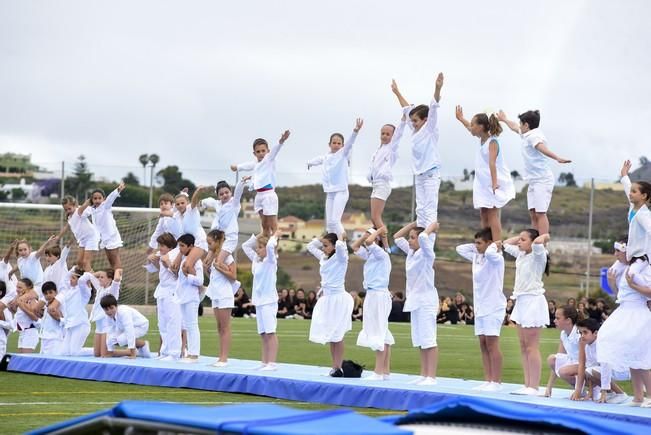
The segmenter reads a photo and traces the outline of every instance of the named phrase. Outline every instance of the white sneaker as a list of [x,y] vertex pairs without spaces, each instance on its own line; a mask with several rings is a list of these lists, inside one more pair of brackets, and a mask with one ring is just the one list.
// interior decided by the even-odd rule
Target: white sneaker
[[140,350],[143,358],[152,358],[152,355],[150,350],[149,341],[145,341],[145,343],[143,347]]
[[418,376],[418,377],[407,382],[407,384],[417,384],[425,379],[426,378],[422,376]]
[[164,355],[161,359],[160,357],[160,361],[176,361],[179,359],[169,355],[165,356]]
[[268,364],[261,368],[260,371],[276,371],[278,368],[276,364],[274,363],[268,363]]
[[214,363],[210,365],[213,367],[215,367],[222,368],[228,366],[228,362],[224,362],[219,360]]
[[424,386],[428,386],[435,385],[437,384],[437,380],[434,378],[430,377],[426,377],[421,381],[419,382],[415,385]]
[[521,388],[510,392],[510,394],[515,395],[526,395],[527,393],[528,388],[526,387],[521,387]]
[[487,381],[485,382],[472,388],[472,390],[478,391],[482,391],[486,389],[486,388],[492,383]]
[[633,400],[625,404],[624,406],[633,407],[640,407],[644,404],[644,400],[643,402],[638,402],[634,400]]
[[251,313],[253,314],[250,314],[250,318],[256,318],[256,314],[255,313]]
[[495,392],[503,390],[501,389],[503,388],[501,383],[494,382],[490,382],[486,387],[481,390],[481,391],[488,392]]
[[243,313],[243,318],[250,318],[250,315],[246,313],[244,315]]
[[624,403],[629,400],[629,396],[625,393],[616,393],[612,392],[607,394],[606,403],[613,404],[620,404]]
[[[594,386],[592,392],[592,394],[593,400],[598,401],[601,395],[601,387],[599,386]],[[582,394],[582,398],[584,395],[585,394]]]
[[184,357],[179,360],[180,363],[191,364],[198,363],[198,358],[192,358]]
[[252,369],[252,370],[259,371],[263,369],[265,366],[266,368],[266,364],[262,363],[260,364]]
[[385,381],[389,381],[391,379],[390,374],[383,374],[382,377],[383,375],[383,380]]
[[646,397],[640,405],[641,408],[651,408],[651,399],[647,398]]
[[384,376],[380,374],[373,372],[372,374],[367,376],[363,378],[363,380],[368,381],[381,381],[385,380]]
[[540,395],[540,392],[538,388],[528,387],[527,387],[524,392],[523,394],[525,395],[532,396],[536,396]]

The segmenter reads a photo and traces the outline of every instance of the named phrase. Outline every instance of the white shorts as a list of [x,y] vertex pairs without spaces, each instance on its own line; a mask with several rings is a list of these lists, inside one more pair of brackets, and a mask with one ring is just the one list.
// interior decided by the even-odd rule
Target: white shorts
[[211,299],[211,306],[213,309],[218,308],[216,309],[221,309],[234,308],[234,296],[232,295],[229,297],[224,297],[215,299]]
[[[128,346],[128,339],[125,333],[122,333],[118,335],[112,334],[108,334],[106,342],[108,351],[113,351],[115,346]],[[148,325],[143,327],[134,327],[136,339],[140,338],[146,335],[148,331]]]
[[86,251],[98,251],[99,249],[99,239],[94,237],[93,238],[89,238],[81,240],[78,241],[78,246]]
[[100,242],[100,249],[104,249],[111,250],[119,248],[123,246],[123,242],[119,234],[116,234],[112,236],[112,237],[105,240],[103,238]]
[[435,307],[422,307],[415,310],[411,311],[411,331],[412,343],[414,347],[419,347],[422,349],[432,348],[437,346],[437,325],[436,320],[438,307],[434,306]]
[[574,361],[568,354],[564,353],[555,353],[555,365],[554,370],[557,376],[560,377],[560,368],[573,364],[578,365],[578,361]]
[[258,334],[267,334],[276,333],[277,323],[277,319],[278,303],[269,303],[271,304],[257,305],[256,308],[256,316],[257,330]]
[[548,304],[544,294],[539,295],[525,294],[517,297],[515,305],[510,318],[514,322],[519,326],[525,328],[534,328],[549,326],[549,317]]
[[95,322],[95,334],[104,334],[108,333],[111,329],[111,326],[107,317],[103,317]]
[[63,340],[59,339],[47,339],[43,338],[41,341],[40,353],[47,355],[61,355],[63,346]]
[[276,192],[273,190],[267,190],[269,191],[257,192],[254,201],[254,211],[257,213],[261,213],[266,216],[274,216],[278,215],[278,198]]
[[386,201],[390,195],[392,190],[390,182],[386,180],[378,180],[372,182],[372,189],[371,198],[376,198],[381,200]]
[[528,210],[534,210],[537,212],[543,213],[548,211],[550,205],[554,183],[553,182],[533,182],[528,185],[527,197]]
[[500,310],[485,316],[475,317],[475,323],[474,328],[476,336],[484,335],[485,336],[500,336],[501,328],[504,318],[505,314],[505,310]]
[[37,328],[30,328],[20,331],[19,334],[18,343],[17,347],[23,349],[30,349],[34,350],[38,346],[39,338],[39,333]]

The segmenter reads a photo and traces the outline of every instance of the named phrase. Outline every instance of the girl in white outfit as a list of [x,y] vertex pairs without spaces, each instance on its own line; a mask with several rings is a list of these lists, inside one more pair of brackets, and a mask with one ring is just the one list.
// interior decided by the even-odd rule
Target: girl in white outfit
[[501,234],[500,209],[506,205],[511,199],[515,198],[515,189],[510,172],[504,160],[497,138],[502,133],[502,128],[495,114],[488,115],[484,113],[475,114],[470,122],[464,118],[462,107],[456,106],[456,117],[472,135],[480,139],[480,146],[477,151],[475,161],[475,173],[473,185],[473,199],[474,207],[480,209],[480,223],[482,228],[490,227],[494,240],[501,240]]
[[276,251],[278,232],[271,237],[267,237],[263,232],[257,236],[253,235],[243,244],[242,248],[252,264],[251,268],[253,276],[252,302],[256,309],[256,315],[257,331],[261,338],[262,343],[261,356],[261,364],[257,369],[263,371],[273,371],[278,369],[276,363],[278,348],[278,339],[276,333],[277,324],[278,296],[276,285],[278,263]]
[[210,257],[214,259],[210,265],[210,281],[206,294],[211,300],[219,337],[219,358],[212,366],[219,367],[225,367],[228,363],[228,357],[231,341],[231,327],[230,323],[232,310],[234,306],[234,294],[239,288],[241,284],[237,280],[237,268],[233,257],[230,253],[220,261],[226,238],[224,231],[213,229],[207,236]]
[[21,240],[16,243],[15,248],[17,260],[17,265],[22,278],[28,278],[33,284],[34,289],[39,297],[42,298],[41,286],[43,282],[43,269],[41,265],[40,258],[44,252],[47,246],[56,236],[52,236],[42,245],[38,251],[32,251],[29,243],[25,240]]
[[411,147],[412,167],[415,178],[417,227],[424,228],[437,221],[439,188],[441,182],[440,171],[441,163],[438,144],[439,140],[438,115],[439,104],[444,78],[443,74],[439,73],[436,80],[433,98],[429,106],[425,105],[414,106],[409,104],[399,91],[394,81],[392,88],[401,106],[409,116],[410,120],[409,126],[412,132],[411,141]]
[[39,342],[39,331],[38,326],[39,316],[35,313],[37,312],[38,296],[36,291],[34,290],[32,281],[28,278],[20,278],[17,283],[17,299],[9,306],[15,306],[15,312],[14,317],[19,334],[17,347],[19,353],[30,353],[34,352]]
[[651,200],[651,183],[643,181],[632,183],[628,175],[631,167],[631,163],[628,159],[623,165],[620,174],[625,193],[629,202],[628,220],[629,224],[628,239],[626,249],[626,259],[630,262],[633,258],[651,254],[651,212],[648,207]]
[[95,272],[91,282],[95,290],[95,298],[92,310],[90,314],[89,320],[95,323],[94,348],[94,357],[102,357],[106,356],[107,350],[106,344],[107,340],[107,335],[110,329],[110,324],[100,304],[102,297],[109,294],[113,295],[117,301],[119,298],[122,273],[122,269],[113,270],[112,268]]
[[526,395],[538,395],[541,373],[541,358],[539,344],[541,329],[549,324],[549,318],[548,305],[544,295],[545,291],[542,280],[543,274],[549,274],[548,256],[545,245],[550,239],[548,234],[539,235],[538,231],[534,229],[527,229],[516,236],[505,241],[503,245],[505,251],[516,259],[516,268],[514,290],[511,298],[515,300],[515,306],[510,317],[517,325],[520,344],[524,375],[524,387],[511,393]]
[[364,269],[364,281],[363,285],[366,295],[364,300],[362,329],[357,337],[357,345],[371,348],[376,354],[374,373],[365,379],[370,380],[388,380],[390,373],[390,350],[395,341],[393,336],[389,330],[388,319],[392,306],[392,299],[388,288],[391,269],[391,260],[382,243],[387,231],[386,227],[382,227],[377,230],[372,228],[366,231],[352,246],[353,251],[360,257],[365,260]]
[[332,369],[329,376],[338,377],[343,377],[342,363],[344,356],[344,335],[352,329],[353,297],[345,290],[345,277],[348,265],[348,250],[345,240],[345,233],[342,234],[342,239],[338,239],[337,235],[333,233],[327,233],[321,240],[314,238],[307,246],[308,251],[319,260],[321,281],[320,296],[314,308],[310,329],[309,340],[316,343],[323,344],[329,343],[332,360]]
[[[232,192],[230,185],[225,181],[219,181],[215,188],[215,192],[218,198],[205,198],[199,202],[202,209],[209,208],[213,208],[216,212],[214,219],[211,225],[211,230],[221,230],[225,235],[225,239],[219,251],[217,262],[223,265],[226,259],[234,253],[237,247],[239,232],[238,218],[241,208],[241,199],[244,189],[245,184],[250,177],[243,177]],[[207,264],[212,263],[212,249],[210,249],[206,261]],[[200,187],[199,190],[206,191],[213,189],[209,186],[204,187]]]
[[103,189],[95,189],[91,195],[92,207],[90,208],[92,220],[100,234],[100,249],[104,249],[111,268],[116,270],[121,268],[121,263],[119,251],[123,243],[114,218],[112,208],[114,201],[118,198],[125,187],[125,183],[121,182],[116,189],[111,192],[106,198]]
[[433,222],[425,229],[418,227],[416,221],[407,225],[394,234],[395,244],[408,255],[405,263],[406,273],[406,298],[403,311],[411,313],[411,334],[413,346],[420,348],[420,376],[412,382],[418,385],[435,385],[438,360],[437,333],[436,319],[438,311],[438,294],[435,283],[434,263],[435,259],[434,246],[439,225],[437,222]]
[[[193,236],[193,248],[187,253],[182,256],[187,256],[187,260],[184,264],[185,270],[183,271],[185,275],[189,275],[202,276],[193,267],[197,260],[202,260],[208,252],[208,248],[205,231],[202,226],[198,207],[200,190],[196,189],[189,204],[188,199],[188,194],[184,192],[179,193],[175,199],[176,210],[174,213],[174,218],[177,222],[178,227],[183,235],[189,234]],[[175,261],[174,270],[178,270],[181,264],[181,257],[179,256]]]
[[560,341],[557,353],[549,355],[547,360],[550,370],[550,374],[545,394],[546,397],[551,397],[553,385],[559,376],[574,388],[578,370],[579,346],[580,334],[576,325],[579,319],[579,314],[574,306],[568,305],[557,308],[555,315],[555,322],[556,328],[561,330],[560,335]]
[[315,158],[307,162],[308,171],[311,167],[323,165],[323,188],[326,195],[325,213],[326,221],[326,233],[342,234],[344,230],[341,220],[349,196],[348,187],[348,169],[351,151],[358,133],[363,125],[363,120],[359,117],[356,121],[356,125],[351,135],[344,144],[343,134],[337,133],[332,134],[329,141],[330,153]]
[[195,250],[195,237],[191,234],[184,234],[177,240],[180,253],[182,258],[178,275],[176,297],[182,313],[182,329],[184,333],[187,344],[187,351],[185,357],[180,361],[186,363],[196,363],[200,354],[200,332],[198,322],[198,311],[199,305],[205,294],[202,294],[203,276],[203,265],[201,259],[197,258],[192,268],[194,273],[187,273],[188,268],[187,263],[190,259],[191,252]]
[[60,239],[69,228],[72,232],[79,247],[79,251],[77,261],[78,266],[84,271],[88,271],[92,270],[92,263],[93,253],[98,251],[99,248],[100,236],[96,226],[90,221],[89,217],[91,213],[88,208],[91,200],[87,200],[79,207],[75,198],[71,196],[65,196],[62,201],[62,205],[67,218],[67,223],[58,235]]
[[472,262],[473,295],[475,318],[475,334],[479,340],[484,372],[484,383],[472,389],[483,391],[496,391],[501,390],[502,358],[499,342],[501,327],[505,317],[506,301],[503,290],[505,264],[501,246],[493,242],[491,228],[485,228],[475,234],[475,242],[457,246],[456,250],[458,254],[467,260]]

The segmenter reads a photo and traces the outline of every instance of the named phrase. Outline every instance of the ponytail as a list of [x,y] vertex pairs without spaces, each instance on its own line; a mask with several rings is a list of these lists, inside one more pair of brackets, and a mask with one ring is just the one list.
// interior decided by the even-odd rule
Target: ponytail
[[489,127],[488,132],[493,136],[499,136],[503,131],[503,129],[496,115],[493,112],[488,119],[489,123]]

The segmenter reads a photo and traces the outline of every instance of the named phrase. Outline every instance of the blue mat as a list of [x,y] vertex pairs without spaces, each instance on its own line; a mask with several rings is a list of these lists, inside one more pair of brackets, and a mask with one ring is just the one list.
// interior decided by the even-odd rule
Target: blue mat
[[361,379],[331,378],[327,376],[329,368],[291,364],[279,364],[279,370],[272,372],[260,372],[253,369],[259,364],[254,361],[230,359],[226,368],[217,368],[210,366],[215,358],[201,357],[197,364],[185,364],[147,359],[72,357],[41,356],[43,355],[13,355],[8,366],[9,371],[58,376],[70,378],[157,386],[190,388],[205,390],[252,394],[296,401],[311,402],[343,406],[368,407],[396,410],[413,410],[444,403],[453,398],[483,397],[506,403],[520,403],[532,410],[547,413],[569,413],[590,416],[606,416],[615,421],[637,423],[651,425],[651,410],[625,406],[569,401],[569,390],[555,389],[553,398],[508,395],[521,385],[505,384],[503,391],[491,393],[472,391],[481,382],[446,378],[438,378],[438,384],[433,386],[418,386],[407,383],[416,377],[410,375],[392,374],[390,381],[368,381]]

